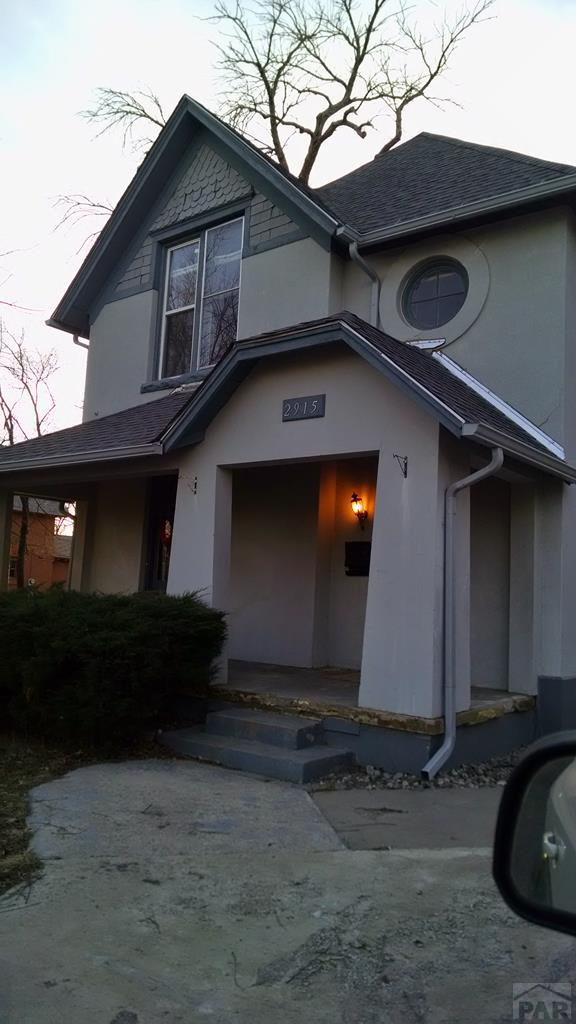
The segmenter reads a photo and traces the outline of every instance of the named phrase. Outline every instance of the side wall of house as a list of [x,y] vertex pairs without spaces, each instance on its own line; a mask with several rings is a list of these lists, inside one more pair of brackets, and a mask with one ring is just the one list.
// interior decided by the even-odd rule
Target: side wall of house
[[88,356],[83,419],[102,416],[152,399],[164,392],[141,389],[156,382],[160,325],[158,308],[162,289],[166,245],[198,236],[204,228],[232,217],[244,216],[244,238],[239,306],[239,338],[325,315],[337,308],[340,296],[333,283],[341,270],[339,261],[334,262],[328,252],[306,234],[270,197],[262,194],[228,160],[217,143],[210,141],[205,133],[199,135],[180,160],[135,237],[122,255],[90,312],[90,350]]
[[[572,214],[563,207],[465,231],[448,233],[420,242],[415,242],[367,259],[382,278],[381,315],[383,330],[403,341],[425,338],[446,338],[446,354],[562,443],[565,438],[564,381],[567,305],[567,243]],[[453,320],[434,331],[421,333],[408,325],[401,314],[401,297],[406,280],[418,264],[442,256],[458,259],[468,271],[469,291],[463,307]],[[346,264],[341,305],[368,319],[370,315],[371,287],[369,280],[355,264]]]

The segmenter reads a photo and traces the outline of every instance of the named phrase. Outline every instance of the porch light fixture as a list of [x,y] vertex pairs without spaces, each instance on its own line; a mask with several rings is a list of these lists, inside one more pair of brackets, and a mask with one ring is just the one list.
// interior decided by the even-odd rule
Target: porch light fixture
[[352,510],[358,519],[361,529],[364,529],[364,524],[368,516],[368,512],[364,507],[363,499],[354,491],[351,496],[351,502]]

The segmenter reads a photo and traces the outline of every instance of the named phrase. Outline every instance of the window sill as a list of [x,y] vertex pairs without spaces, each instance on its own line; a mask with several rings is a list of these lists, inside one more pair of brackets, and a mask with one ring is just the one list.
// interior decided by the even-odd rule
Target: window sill
[[193,383],[201,383],[209,374],[211,370],[207,369],[205,370],[199,370],[194,373],[185,374],[173,377],[161,379],[141,384],[140,389],[140,393],[144,394],[164,390],[173,390],[186,384]]

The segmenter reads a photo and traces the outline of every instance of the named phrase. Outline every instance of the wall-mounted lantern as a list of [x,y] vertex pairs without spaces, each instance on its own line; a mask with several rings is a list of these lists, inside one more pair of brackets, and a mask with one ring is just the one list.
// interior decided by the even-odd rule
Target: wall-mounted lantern
[[368,513],[364,506],[363,499],[354,491],[351,496],[351,502],[352,510],[358,519],[361,529],[364,529],[364,524],[368,516]]

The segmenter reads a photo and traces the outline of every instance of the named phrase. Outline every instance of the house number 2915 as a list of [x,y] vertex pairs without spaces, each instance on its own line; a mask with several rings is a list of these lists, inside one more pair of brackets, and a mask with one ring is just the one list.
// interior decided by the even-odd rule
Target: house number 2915
[[283,422],[303,419],[323,417],[325,414],[325,402],[326,398],[325,394],[284,399],[282,407],[282,418]]

